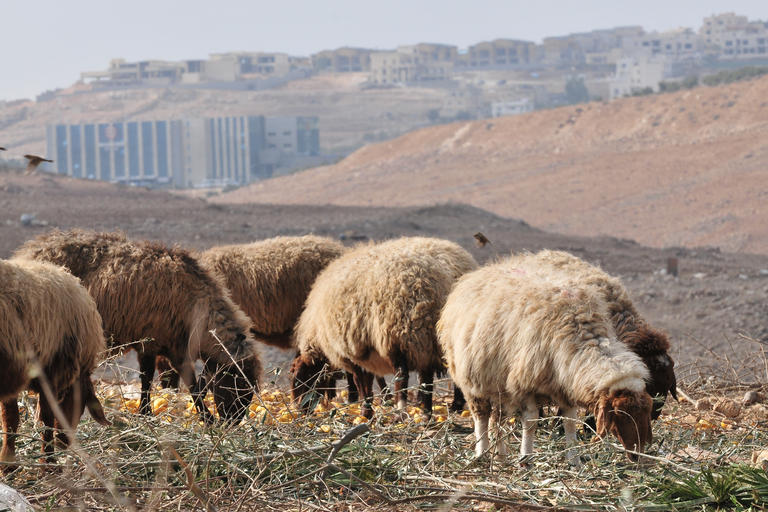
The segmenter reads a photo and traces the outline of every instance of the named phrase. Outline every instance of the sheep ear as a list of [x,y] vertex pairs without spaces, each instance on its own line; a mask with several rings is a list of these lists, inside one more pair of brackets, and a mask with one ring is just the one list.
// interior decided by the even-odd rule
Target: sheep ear
[[611,413],[610,406],[610,399],[606,396],[601,396],[594,411],[596,422],[596,433],[599,437],[603,437],[607,435],[609,419]]

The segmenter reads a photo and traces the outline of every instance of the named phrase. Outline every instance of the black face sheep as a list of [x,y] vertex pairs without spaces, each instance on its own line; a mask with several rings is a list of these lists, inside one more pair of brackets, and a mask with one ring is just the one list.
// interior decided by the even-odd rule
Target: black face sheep
[[362,411],[364,416],[371,417],[372,375],[395,374],[394,389],[398,407],[405,408],[408,371],[419,371],[422,388],[419,393],[426,415],[431,413],[431,391],[434,373],[444,370],[442,354],[437,344],[435,326],[439,312],[452,285],[459,276],[478,266],[472,256],[458,245],[444,240],[413,237],[358,247],[330,263],[316,279],[296,328],[296,337],[300,353],[293,365],[293,397],[302,404],[305,392],[314,387],[323,367],[340,368],[353,373],[359,396],[365,400]]
[[[553,402],[564,410],[566,439],[570,443],[576,442],[576,407],[586,407],[595,411],[598,435],[613,433],[627,449],[640,451],[651,439],[650,419],[652,399],[644,390],[648,370],[639,357],[616,339],[605,302],[593,287],[576,285],[563,287],[517,268],[509,258],[467,274],[459,280],[447,300],[438,322],[437,331],[452,377],[464,392],[475,422],[476,452],[478,456],[488,449],[488,424],[492,406],[502,417],[518,407],[522,412],[523,425],[522,456],[532,453],[539,405]],[[504,443],[500,443],[500,452],[505,453]]]
[[[0,365],[4,373],[0,391],[3,428],[3,443],[0,460],[9,462],[15,460],[15,435],[20,421],[17,397],[22,390],[31,389],[39,394],[38,417],[46,427],[43,433],[43,450],[50,461],[53,453],[53,429],[75,428],[86,406],[96,422],[109,425],[101,405],[96,397],[90,377],[102,352],[106,349],[101,320],[94,301],[76,278],[60,267],[47,263],[22,260],[0,260]],[[68,425],[61,424],[55,416],[49,396],[53,397],[58,404]],[[70,437],[61,431],[60,437],[66,444]],[[38,364],[42,375],[35,377]],[[46,383],[52,395],[45,392]]]
[[[177,248],[169,248],[157,243],[128,241],[122,234],[98,233],[77,230],[67,232],[53,231],[25,244],[16,252],[17,256],[49,261],[65,266],[78,276],[95,300],[113,347],[133,348],[138,352],[141,375],[141,412],[150,413],[149,393],[157,355],[165,356],[190,388],[199,411],[209,420],[209,413],[203,402],[202,389],[195,377],[193,364],[196,359],[207,360],[206,368],[224,371],[229,377],[216,380],[220,385],[238,385],[238,390],[213,394],[221,399],[226,397],[242,405],[250,402],[261,373],[261,366],[255,343],[250,332],[251,323],[247,316],[235,305],[218,277],[205,270],[187,251]],[[240,419],[248,410],[233,403],[217,404],[220,412],[225,411],[228,419]],[[234,366],[235,362],[248,371],[246,375],[249,385],[243,385],[244,378]]]
[[544,250],[534,254],[522,253],[512,257],[516,268],[541,275],[554,282],[566,286],[574,283],[578,283],[594,286],[602,296],[608,307],[608,313],[618,338],[631,350],[643,359],[650,372],[650,378],[646,385],[646,390],[654,400],[652,419],[657,419],[663,408],[668,392],[677,400],[674,362],[668,353],[670,346],[667,336],[662,332],[651,328],[636,310],[626,289],[618,279],[609,275],[599,268],[567,252]]

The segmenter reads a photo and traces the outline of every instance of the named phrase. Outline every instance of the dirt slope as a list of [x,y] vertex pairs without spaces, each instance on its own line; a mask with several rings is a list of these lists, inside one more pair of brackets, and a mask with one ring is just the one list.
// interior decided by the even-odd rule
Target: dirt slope
[[251,185],[212,200],[224,203],[262,202],[292,204],[383,205],[398,206],[460,201],[506,216],[520,218],[542,229],[572,234],[625,236],[654,247],[712,245],[728,250],[768,253],[768,132],[768,78],[714,88],[700,87],[689,91],[562,108],[511,117],[426,128],[388,142],[367,146],[335,165]]

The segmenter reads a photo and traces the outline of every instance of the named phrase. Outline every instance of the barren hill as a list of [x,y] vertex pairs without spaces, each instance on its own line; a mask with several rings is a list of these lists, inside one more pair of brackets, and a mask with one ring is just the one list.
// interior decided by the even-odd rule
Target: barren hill
[[258,183],[211,200],[224,203],[262,203],[402,206],[432,204],[453,201],[468,203],[507,217],[520,218],[539,228],[570,234],[624,236],[652,246],[684,246],[715,245],[729,251],[768,252],[768,78],[717,87],[701,87],[684,92],[623,99],[607,103],[591,103],[516,116],[426,128],[391,141],[363,147],[338,164]]

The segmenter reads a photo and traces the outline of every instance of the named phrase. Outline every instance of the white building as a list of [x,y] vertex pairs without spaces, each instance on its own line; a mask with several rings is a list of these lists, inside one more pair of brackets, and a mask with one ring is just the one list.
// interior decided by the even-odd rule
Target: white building
[[534,111],[534,105],[532,101],[526,97],[522,99],[497,102],[493,102],[491,105],[491,113],[492,117],[498,117],[522,114],[528,112]]
[[671,75],[671,63],[667,57],[659,56],[649,56],[627,57],[619,60],[616,65],[616,73],[610,84],[610,98],[613,99],[629,95],[633,93],[650,87],[655,92],[659,92],[659,83]]

